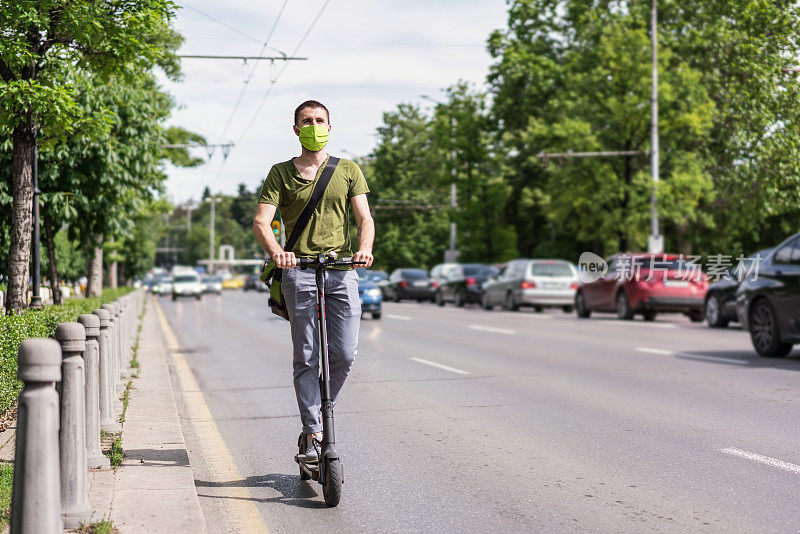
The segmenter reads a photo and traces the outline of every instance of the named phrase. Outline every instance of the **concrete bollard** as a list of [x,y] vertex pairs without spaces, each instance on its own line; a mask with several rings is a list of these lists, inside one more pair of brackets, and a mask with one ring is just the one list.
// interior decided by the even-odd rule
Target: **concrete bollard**
[[128,372],[130,357],[131,344],[130,333],[131,311],[129,299],[125,298],[121,299],[123,323],[122,333],[123,335],[123,364],[122,368],[125,375],[128,376]]
[[102,305],[101,307],[109,311],[111,324],[109,337],[110,341],[112,368],[113,370],[112,374],[114,389],[113,401],[115,408],[119,409],[119,402],[116,394],[122,391],[121,370],[120,363],[119,324],[118,307],[114,302]]
[[102,453],[100,438],[100,397],[99,393],[100,389],[99,381],[100,375],[99,361],[100,357],[99,352],[100,318],[93,314],[83,314],[77,320],[85,327],[86,337],[86,349],[83,355],[86,376],[85,391],[86,450],[87,468],[110,468],[109,459]]
[[55,334],[56,340],[61,344],[62,358],[62,373],[60,407],[61,421],[59,436],[61,484],[61,515],[66,528],[76,528],[91,519],[91,508],[88,498],[86,449],[85,398],[85,369],[82,355],[86,348],[86,337],[83,325],[75,322],[58,324]]
[[59,411],[58,396],[52,383],[61,381],[61,350],[58,343],[51,339],[29,339],[22,342],[18,351],[18,376],[25,384],[18,401],[18,414],[12,499],[12,509],[10,529],[12,534],[60,534],[63,530],[61,515],[58,429],[59,425]]
[[115,396],[112,373],[113,369],[110,354],[111,349],[109,332],[110,328],[110,315],[108,310],[100,308],[92,312],[100,319],[99,354],[99,393],[100,415],[100,430],[113,433],[121,431],[121,425],[115,421],[113,399]]

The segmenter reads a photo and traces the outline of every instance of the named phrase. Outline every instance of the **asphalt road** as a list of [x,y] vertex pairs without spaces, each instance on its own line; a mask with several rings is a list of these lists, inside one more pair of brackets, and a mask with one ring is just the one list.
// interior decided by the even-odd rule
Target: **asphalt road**
[[345,481],[341,506],[327,510],[318,483],[301,481],[293,456],[300,427],[293,387],[288,323],[268,313],[264,294],[233,291],[201,300],[159,301],[241,478],[223,481],[208,466],[195,432],[199,423],[184,415],[184,424],[198,491],[211,533],[237,529],[227,506],[233,499],[251,501],[264,524],[273,532],[323,531],[327,532],[686,531],[797,532],[800,528],[800,397],[798,393],[800,351],[785,359],[762,359],[753,352],[748,335],[737,329],[714,330],[665,314],[653,323],[619,321],[610,316],[579,320],[558,310],[542,314],[434,307],[430,304],[385,303],[382,320],[362,320],[358,356],[336,410],[337,447],[344,461]]

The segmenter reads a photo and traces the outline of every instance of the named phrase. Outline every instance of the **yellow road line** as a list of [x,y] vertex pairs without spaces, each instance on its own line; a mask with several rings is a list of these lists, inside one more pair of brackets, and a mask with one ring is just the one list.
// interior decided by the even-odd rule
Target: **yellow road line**
[[[212,416],[194,376],[183,354],[178,351],[179,345],[158,302],[154,300],[167,347],[171,355],[184,398],[188,417],[196,433],[204,460],[210,471],[214,482],[226,483],[242,481],[244,477],[239,472]],[[233,485],[225,488],[228,506],[239,532],[269,532],[247,488]]]

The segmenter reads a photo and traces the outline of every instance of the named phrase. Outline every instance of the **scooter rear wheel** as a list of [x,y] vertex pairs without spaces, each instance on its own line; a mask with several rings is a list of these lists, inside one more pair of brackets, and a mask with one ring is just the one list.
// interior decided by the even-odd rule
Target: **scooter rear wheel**
[[325,462],[325,475],[323,487],[323,493],[325,504],[330,507],[334,507],[338,505],[341,499],[343,476],[342,466],[340,460],[335,459]]

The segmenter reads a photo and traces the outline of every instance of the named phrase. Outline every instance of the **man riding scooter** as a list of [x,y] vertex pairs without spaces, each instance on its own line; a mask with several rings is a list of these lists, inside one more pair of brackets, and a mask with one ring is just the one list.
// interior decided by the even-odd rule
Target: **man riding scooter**
[[[295,109],[293,130],[302,147],[301,155],[272,166],[262,188],[254,221],[254,232],[258,241],[282,272],[281,289],[290,323],[293,346],[294,385],[305,439],[305,461],[313,462],[319,457],[322,439],[319,352],[317,321],[315,271],[296,269],[299,258],[311,259],[333,251],[340,258],[352,256],[352,261],[369,268],[373,261],[374,226],[367,199],[369,191],[363,172],[355,162],[330,157],[325,150],[331,128],[328,109],[320,102],[308,100]],[[356,355],[361,312],[358,291],[358,277],[352,267],[341,267],[327,272],[325,287],[330,368],[330,393],[335,404]],[[277,208],[289,233],[293,233],[298,225],[298,235],[290,250],[284,250],[277,241],[270,226]],[[328,179],[314,209],[303,229],[297,223],[322,178]],[[353,212],[358,229],[357,252],[352,252],[348,219],[348,206]]]

